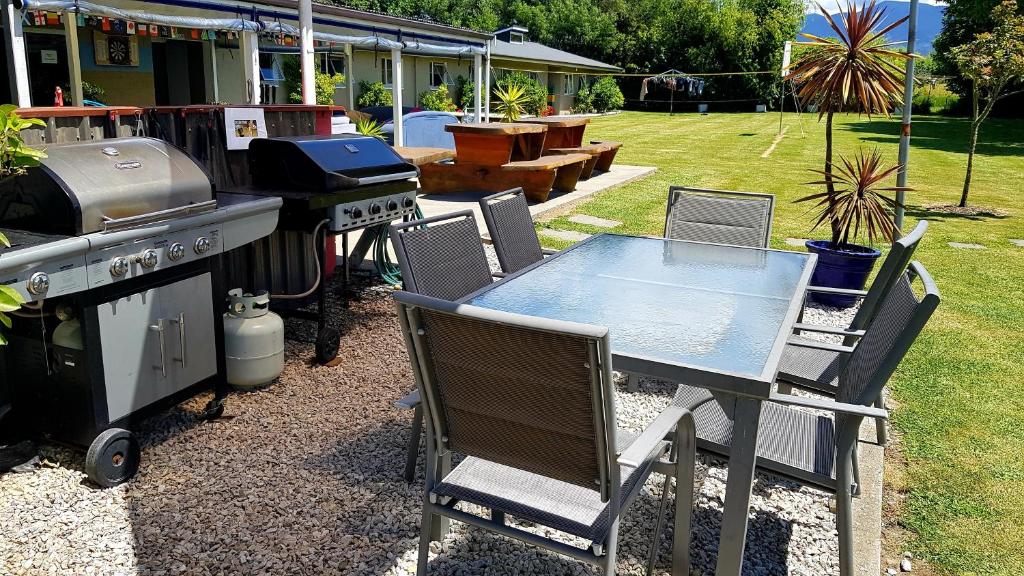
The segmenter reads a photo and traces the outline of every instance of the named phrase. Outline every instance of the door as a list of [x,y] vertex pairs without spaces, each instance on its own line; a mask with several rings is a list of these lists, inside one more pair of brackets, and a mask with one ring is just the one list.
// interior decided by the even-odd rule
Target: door
[[216,351],[210,273],[200,275],[124,297],[97,306],[109,421],[114,421],[216,374]]
[[62,88],[65,105],[70,105],[70,74],[68,66],[66,42],[63,35],[35,33],[25,33],[27,58],[29,66],[30,87],[33,106],[53,106],[55,101],[55,90],[58,86]]

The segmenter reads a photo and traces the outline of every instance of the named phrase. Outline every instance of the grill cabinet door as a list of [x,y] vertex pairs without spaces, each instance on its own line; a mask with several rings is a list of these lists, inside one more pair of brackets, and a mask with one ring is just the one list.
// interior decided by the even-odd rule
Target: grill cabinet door
[[109,421],[113,421],[186,388],[216,373],[216,360],[210,275],[206,273],[99,305],[98,312]]

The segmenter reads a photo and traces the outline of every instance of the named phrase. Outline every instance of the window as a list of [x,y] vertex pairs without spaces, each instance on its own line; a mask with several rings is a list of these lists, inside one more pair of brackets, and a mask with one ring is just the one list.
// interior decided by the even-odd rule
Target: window
[[447,64],[442,62],[432,62],[430,66],[430,86],[434,88],[449,84],[451,83],[448,77]]
[[393,82],[393,63],[391,58],[381,58],[381,81],[386,86],[391,86]]
[[575,95],[577,92],[580,85],[578,79],[578,75],[570,74],[564,74],[563,93],[565,95]]
[[[346,60],[344,54],[333,54],[330,53],[322,55],[321,62],[321,72],[330,75],[341,74],[347,78],[346,69]],[[336,88],[343,88],[345,85],[345,81],[336,85]]]
[[513,32],[515,31],[509,33],[509,42],[513,44],[522,44],[524,41],[524,34],[520,32]]

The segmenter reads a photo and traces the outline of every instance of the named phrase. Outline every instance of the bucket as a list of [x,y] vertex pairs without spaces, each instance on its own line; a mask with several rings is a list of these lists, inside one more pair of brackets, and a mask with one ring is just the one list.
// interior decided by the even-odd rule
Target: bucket
[[[811,284],[817,286],[858,290],[863,289],[876,261],[881,256],[881,250],[852,244],[844,245],[840,250],[829,240],[807,240],[806,245],[808,251],[818,255],[817,265],[812,275]],[[853,306],[859,301],[858,297],[811,292],[809,297],[812,301],[825,306],[840,308],[848,308]]]

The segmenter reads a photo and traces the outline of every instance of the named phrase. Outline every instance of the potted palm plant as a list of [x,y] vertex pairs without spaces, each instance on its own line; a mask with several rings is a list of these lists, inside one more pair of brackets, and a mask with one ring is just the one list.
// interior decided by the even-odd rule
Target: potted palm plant
[[[814,170],[825,178],[808,184],[828,186],[826,191],[799,198],[796,202],[816,201],[815,207],[819,210],[814,228],[828,222],[832,233],[830,240],[807,240],[808,250],[818,254],[818,261],[811,280],[812,285],[862,289],[880,253],[878,249],[853,243],[858,237],[866,237],[869,245],[880,239],[890,243],[896,240],[900,232],[894,221],[894,211],[899,205],[895,199],[885,196],[883,192],[910,191],[909,187],[883,186],[885,181],[897,173],[901,165],[883,167],[881,153],[875,148],[870,155],[860,151],[852,161],[840,156],[840,163],[830,172]],[[852,306],[856,301],[855,297],[824,293],[813,293],[812,298],[821,304],[843,308]]]
[[[837,172],[833,166],[833,118],[836,113],[854,111],[868,115],[883,114],[888,118],[893,107],[902,105],[904,70],[901,65],[914,56],[893,48],[899,43],[886,41],[885,35],[905,22],[907,17],[882,25],[886,10],[871,0],[868,4],[859,6],[848,3],[845,10],[834,16],[819,4],[818,8],[837,37],[825,38],[803,33],[808,41],[795,43],[800,52],[786,79],[794,81],[798,87],[798,96],[805,106],[816,106],[819,119],[825,118],[825,157],[822,182],[826,192],[810,196],[818,201],[822,209],[815,226],[828,222],[832,231],[830,240],[812,240],[807,242],[808,250],[817,253],[819,257],[814,279],[816,285],[840,288],[861,289],[881,252],[850,242],[859,235],[858,222],[868,226],[869,241],[881,235],[891,240],[899,230],[882,223],[881,213],[872,213],[870,222],[866,212],[848,213],[849,209],[862,210],[867,206],[891,207],[891,203],[880,200],[877,194],[863,196],[864,190],[851,183],[861,181],[865,175],[890,174],[898,169],[882,170],[877,152],[868,157],[860,153],[856,162],[847,163]],[[847,306],[854,303],[848,298],[815,294],[818,302]],[[853,187],[840,192],[836,190],[837,181]]]

